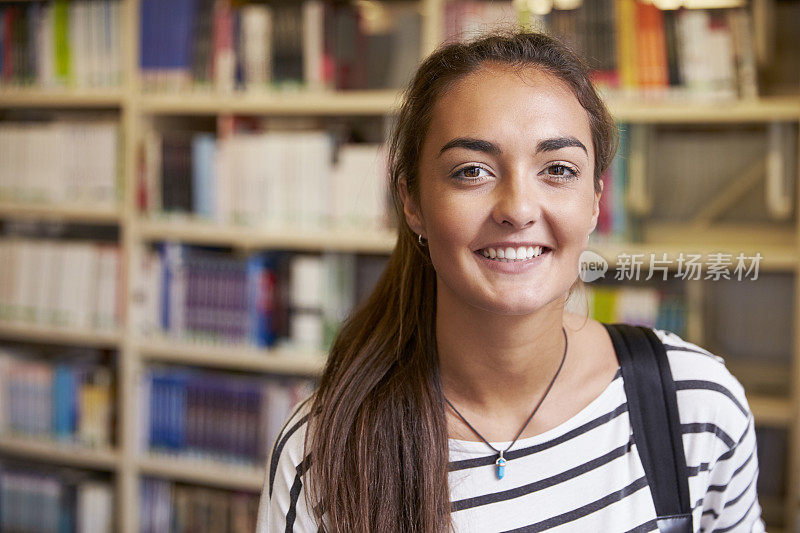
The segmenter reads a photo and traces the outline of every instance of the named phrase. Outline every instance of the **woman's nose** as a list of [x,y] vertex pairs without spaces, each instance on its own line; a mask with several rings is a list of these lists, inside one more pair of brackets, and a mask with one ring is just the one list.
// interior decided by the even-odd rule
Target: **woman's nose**
[[528,176],[520,175],[508,176],[500,182],[499,186],[495,188],[494,220],[499,224],[512,227],[516,229],[523,229],[533,224],[539,215],[540,209],[538,195],[535,189],[535,181]]

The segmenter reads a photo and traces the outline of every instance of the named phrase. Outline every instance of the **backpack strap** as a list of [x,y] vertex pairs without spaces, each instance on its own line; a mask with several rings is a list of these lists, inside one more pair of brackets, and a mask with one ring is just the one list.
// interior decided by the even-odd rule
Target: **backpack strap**
[[662,342],[650,328],[619,323],[604,324],[612,340],[621,368],[635,444],[644,468],[655,506],[659,531],[663,533],[693,532],[686,462],[683,447],[675,387],[665,349]]

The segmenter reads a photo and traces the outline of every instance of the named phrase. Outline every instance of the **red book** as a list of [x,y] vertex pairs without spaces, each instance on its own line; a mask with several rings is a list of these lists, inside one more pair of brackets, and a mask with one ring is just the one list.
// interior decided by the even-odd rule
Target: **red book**
[[654,88],[667,87],[669,82],[667,54],[663,15],[662,10],[651,4],[636,3],[637,47],[637,58],[640,86],[644,88]]

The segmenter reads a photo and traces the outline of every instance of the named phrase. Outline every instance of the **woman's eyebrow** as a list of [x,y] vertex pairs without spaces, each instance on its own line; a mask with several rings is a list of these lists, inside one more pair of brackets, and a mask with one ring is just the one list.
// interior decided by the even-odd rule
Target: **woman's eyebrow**
[[[485,140],[467,137],[459,137],[451,140],[444,145],[440,150],[437,159],[446,150],[458,147],[474,151],[484,152],[493,155],[499,155],[503,153],[500,147],[493,143]],[[582,149],[588,155],[588,151],[584,144],[576,138],[571,136],[548,138],[541,141],[537,144],[537,152],[544,152],[555,151],[567,147],[577,147]]]
[[478,151],[487,153],[491,155],[498,155],[502,154],[502,150],[495,144],[489,141],[467,137],[459,137],[453,139],[448,142],[441,148],[437,158],[444,152],[449,149],[459,147],[474,151]]
[[537,146],[537,152],[548,151],[553,151],[567,147],[577,147],[582,149],[588,157],[588,151],[584,144],[576,138],[571,136],[567,136],[565,137],[561,137],[546,139],[539,142]]

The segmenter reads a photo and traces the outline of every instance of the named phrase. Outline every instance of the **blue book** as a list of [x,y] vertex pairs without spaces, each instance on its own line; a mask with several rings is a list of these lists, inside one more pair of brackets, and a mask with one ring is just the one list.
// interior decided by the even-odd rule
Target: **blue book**
[[269,254],[263,253],[258,253],[249,257],[247,261],[247,309],[249,329],[249,341],[252,345],[261,347],[270,346],[274,343],[274,337],[272,329],[272,319],[274,291],[274,272],[272,268]]
[[194,136],[192,140],[192,176],[193,210],[195,214],[203,218],[214,219],[216,214],[214,206],[217,193],[216,159],[217,155],[216,138],[212,133],[202,133]]
[[57,363],[53,378],[53,392],[52,396],[53,406],[53,435],[58,440],[69,440],[74,437],[77,426],[77,405],[76,382],[74,369],[65,363]]
[[151,69],[158,68],[156,49],[156,24],[158,16],[158,6],[163,3],[161,0],[140,0],[140,33],[139,38],[140,52],[140,65],[142,69]]
[[165,407],[165,388],[163,375],[159,372],[151,372],[150,376],[151,384],[150,407],[150,448],[154,450],[165,450],[164,436],[166,423],[165,418],[166,411]]
[[189,70],[191,66],[191,57],[192,39],[191,30],[193,26],[196,9],[196,0],[172,0],[168,2],[161,0],[157,2],[159,19],[154,22],[154,31],[159,47],[155,52],[156,58],[156,68]]

